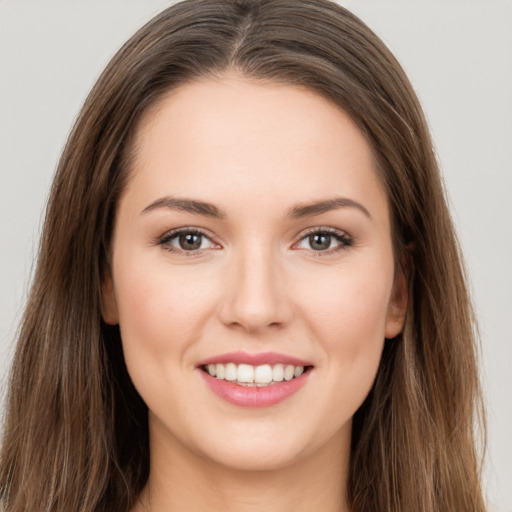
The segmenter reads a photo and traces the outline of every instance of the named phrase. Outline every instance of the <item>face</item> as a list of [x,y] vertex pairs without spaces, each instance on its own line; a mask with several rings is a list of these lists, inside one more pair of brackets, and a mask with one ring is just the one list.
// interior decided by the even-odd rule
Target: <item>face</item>
[[393,338],[401,331],[406,302],[404,278],[395,272],[387,197],[378,178],[369,145],[348,115],[318,94],[298,87],[256,82],[235,75],[221,79],[196,81],[170,92],[139,124],[133,173],[119,202],[114,234],[111,276],[104,283],[104,319],[109,323],[119,323],[128,372],[148,407],[152,449],[179,446],[181,451],[233,468],[281,468],[326,450],[333,453],[350,442],[351,418],[371,389],[386,338]]

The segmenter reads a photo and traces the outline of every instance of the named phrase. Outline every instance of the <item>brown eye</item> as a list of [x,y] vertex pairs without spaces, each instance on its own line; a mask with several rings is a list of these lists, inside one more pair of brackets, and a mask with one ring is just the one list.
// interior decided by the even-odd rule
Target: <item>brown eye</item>
[[308,240],[311,249],[318,251],[326,250],[330,248],[331,244],[331,236],[327,234],[323,233],[316,233],[309,235]]
[[200,249],[202,244],[203,235],[195,233],[186,233],[178,235],[178,240],[179,248],[187,251]]
[[309,233],[299,240],[300,241],[293,246],[297,249],[304,249],[318,253],[324,252],[327,254],[341,250],[352,245],[352,240],[344,232],[336,230],[324,230],[320,229]]
[[183,230],[175,231],[164,236],[159,240],[159,244],[165,248],[173,252],[192,252],[207,249],[219,248],[216,244],[211,241],[210,238],[200,231],[184,229]]

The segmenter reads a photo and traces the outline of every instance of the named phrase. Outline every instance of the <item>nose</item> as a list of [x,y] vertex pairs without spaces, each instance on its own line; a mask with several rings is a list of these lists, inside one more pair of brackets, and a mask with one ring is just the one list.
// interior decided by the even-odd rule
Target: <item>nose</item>
[[220,317],[222,322],[229,327],[237,327],[253,333],[271,329],[281,328],[288,324],[292,316],[292,307],[287,293],[285,275],[281,265],[276,256],[271,254],[271,249],[262,247],[251,250],[243,251],[243,254],[234,255],[228,266],[223,284],[224,289],[223,298],[220,308]]

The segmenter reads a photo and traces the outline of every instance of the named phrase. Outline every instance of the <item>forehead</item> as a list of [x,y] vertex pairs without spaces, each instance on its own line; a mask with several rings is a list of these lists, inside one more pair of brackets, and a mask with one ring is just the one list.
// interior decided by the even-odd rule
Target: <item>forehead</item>
[[371,148],[357,126],[341,108],[318,94],[303,87],[256,81],[238,76],[227,76],[217,79],[204,79],[183,85],[170,92],[147,112],[140,121],[137,130],[133,171],[128,188],[149,200],[164,193],[181,196],[199,195],[204,200],[215,203],[226,201],[233,205],[234,199],[259,199],[261,208],[276,201],[284,206],[291,202],[304,202],[341,194],[359,196],[364,195],[369,203],[387,208],[387,201],[378,177]]

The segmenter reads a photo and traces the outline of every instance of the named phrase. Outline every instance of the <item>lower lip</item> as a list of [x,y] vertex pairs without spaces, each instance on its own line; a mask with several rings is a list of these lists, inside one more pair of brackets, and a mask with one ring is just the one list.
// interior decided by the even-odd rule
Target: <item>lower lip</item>
[[204,371],[199,369],[200,372],[209,388],[217,395],[228,402],[241,407],[268,407],[278,403],[298,392],[307,381],[311,370],[307,371],[300,376],[289,381],[284,381],[277,384],[261,387],[252,387],[237,385],[232,382],[213,377]]

